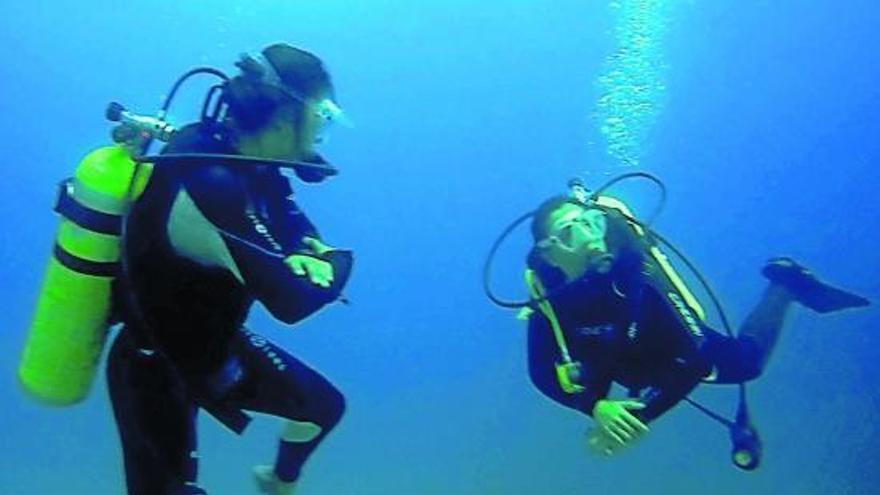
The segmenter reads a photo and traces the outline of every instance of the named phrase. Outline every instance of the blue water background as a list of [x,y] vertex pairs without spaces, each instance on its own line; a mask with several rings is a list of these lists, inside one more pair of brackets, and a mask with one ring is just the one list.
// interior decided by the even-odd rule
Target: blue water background
[[[0,493],[121,493],[122,473],[118,442],[102,377],[84,405],[51,410],[27,400],[16,385],[15,371],[56,225],[51,209],[56,181],[68,175],[86,152],[107,142],[109,126],[101,119],[105,104],[115,99],[144,112],[154,111],[177,74],[203,63],[229,69],[237,54],[277,41],[292,42],[320,53],[334,73],[338,94],[357,127],[336,130],[325,151],[344,172],[322,186],[298,187],[300,201],[329,242],[357,250],[357,269],[347,294],[354,304],[332,308],[291,330],[273,322],[260,308],[252,315],[252,326],[322,371],[347,394],[349,410],[343,422],[306,468],[300,494],[491,494],[576,493],[876,494],[880,483],[877,313],[873,310],[821,317],[798,310],[765,375],[750,389],[753,413],[765,441],[765,463],[757,473],[740,473],[729,463],[726,431],[684,405],[656,423],[650,436],[617,460],[599,460],[583,448],[588,420],[553,404],[531,389],[525,369],[525,329],[511,314],[489,305],[480,293],[479,271],[490,242],[507,222],[563,188],[568,177],[581,172],[596,182],[619,170],[606,158],[592,113],[598,96],[595,81],[612,46],[612,12],[605,1],[408,2],[396,0],[110,2],[58,0],[6,3],[0,26],[0,58],[2,62],[0,200],[4,235],[0,248],[5,336],[0,343]],[[735,322],[741,321],[763,288],[759,265],[770,255],[794,254],[826,277],[880,300],[878,237],[880,139],[879,8],[875,0],[676,1],[668,34],[668,100],[644,154],[644,167],[667,181],[671,199],[657,226],[687,252],[712,282]],[[202,482],[216,495],[252,493],[249,466],[272,460],[278,421],[262,417],[242,439],[201,418]],[[525,295],[519,280],[527,237],[522,232],[498,256],[497,289],[511,298]],[[206,82],[185,87],[171,114],[180,123],[195,117]],[[636,183],[617,191],[641,213],[649,210],[657,197],[650,185]],[[733,389],[705,389],[695,395],[729,412],[735,405]]]

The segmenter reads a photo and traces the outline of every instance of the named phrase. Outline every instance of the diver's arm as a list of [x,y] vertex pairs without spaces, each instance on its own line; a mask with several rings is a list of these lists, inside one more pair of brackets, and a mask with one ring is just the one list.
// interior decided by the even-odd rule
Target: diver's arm
[[646,423],[655,420],[681,401],[698,385],[705,374],[702,367],[696,367],[675,363],[676,367],[665,376],[660,378],[657,383],[649,388],[640,401],[644,404],[644,408],[634,413],[637,418]]
[[309,219],[294,200],[294,194],[287,179],[277,173],[268,174],[259,181],[259,189],[258,193],[265,202],[265,215],[273,231],[277,236],[301,247],[305,247],[321,255],[321,250],[313,242],[318,241],[318,245],[323,246],[320,235],[316,227]]
[[[660,284],[660,294],[672,289],[672,285],[663,274],[650,272],[648,267],[654,267],[652,250],[656,250],[641,228],[630,223],[624,215],[630,215],[627,209],[621,210],[615,207],[607,210],[609,244],[615,247],[614,277],[620,289],[627,294],[631,321],[638,321],[640,325],[651,325],[642,311],[642,292]],[[671,367],[663,377],[657,377],[655,384],[641,400],[644,407],[632,410],[632,415],[645,423],[649,422],[657,418],[679,402],[697,385],[704,374],[696,362],[696,352],[690,348],[686,354],[687,360],[674,361],[670,363]],[[683,325],[675,330],[682,332],[681,338],[676,340],[692,345],[686,326]],[[673,314],[679,314],[675,308],[669,308]]]
[[[251,178],[227,167],[199,167],[188,172],[184,184],[186,192],[222,241],[224,252],[216,256],[213,263],[228,268],[269,311],[276,318],[289,324],[301,319],[315,309],[314,300],[328,301],[336,298],[341,287],[334,279],[333,270],[315,227],[289,197],[290,190],[273,183],[256,184],[256,192]],[[344,282],[345,276],[338,277]]]

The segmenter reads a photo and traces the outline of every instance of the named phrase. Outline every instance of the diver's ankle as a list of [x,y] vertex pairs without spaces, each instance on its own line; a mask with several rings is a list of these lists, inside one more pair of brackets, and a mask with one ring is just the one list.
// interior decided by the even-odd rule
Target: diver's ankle
[[259,465],[253,467],[253,474],[260,492],[266,495],[293,495],[296,487],[296,481],[287,482],[280,479],[272,466],[268,465]]

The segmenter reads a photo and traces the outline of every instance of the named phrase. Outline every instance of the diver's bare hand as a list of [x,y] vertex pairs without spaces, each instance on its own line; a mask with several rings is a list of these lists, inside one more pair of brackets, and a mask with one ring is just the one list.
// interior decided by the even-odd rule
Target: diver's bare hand
[[608,400],[604,399],[598,401],[593,409],[593,417],[602,433],[615,441],[621,446],[627,446],[649,431],[648,426],[628,411],[644,409],[645,405],[641,402],[630,400]]
[[333,266],[328,262],[313,256],[298,254],[294,254],[285,259],[285,263],[289,266],[295,275],[300,276],[307,276],[311,283],[326,288],[330,287],[334,279]]

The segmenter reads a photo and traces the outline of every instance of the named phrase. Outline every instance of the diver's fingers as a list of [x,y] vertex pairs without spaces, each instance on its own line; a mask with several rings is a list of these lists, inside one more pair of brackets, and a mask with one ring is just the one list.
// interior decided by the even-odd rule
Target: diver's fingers
[[614,420],[614,424],[619,428],[625,432],[631,438],[637,437],[640,431],[626,421],[622,416]]
[[312,283],[319,286],[324,287],[329,287],[329,282],[327,279],[327,275],[324,269],[319,265],[314,264],[309,266],[308,270],[309,274],[309,278]]
[[620,401],[619,404],[624,408],[628,410],[640,410],[646,408],[645,404],[639,401],[625,400],[627,401]]
[[648,426],[634,415],[627,413],[622,415],[622,419],[627,422],[628,425],[635,429],[638,433],[643,434],[648,432],[649,430]]
[[317,284],[323,287],[329,287],[333,280],[333,269],[331,264],[325,261],[321,260],[316,262],[314,266],[314,271],[316,272]]
[[619,441],[620,444],[625,445],[631,440],[631,436],[626,430],[615,423],[608,424],[607,431],[614,438]]
[[300,259],[296,257],[295,257],[284,260],[292,270],[294,274],[298,276],[302,276],[306,275],[306,269],[304,265]]
[[318,239],[311,237],[307,236],[303,238],[303,242],[318,255],[322,255],[326,252],[331,250],[331,248]]
[[325,269],[325,277],[328,282],[328,283],[332,283],[334,280],[334,272],[333,265],[330,263],[325,261],[324,263]]
[[326,288],[330,286],[334,278],[333,271],[333,266],[328,262],[314,257],[299,255],[295,255],[285,260],[285,262],[291,269],[296,276],[308,276],[310,282],[314,284]]
[[626,443],[621,437],[608,426],[604,426],[603,431],[604,435],[613,441],[620,445],[625,445]]

